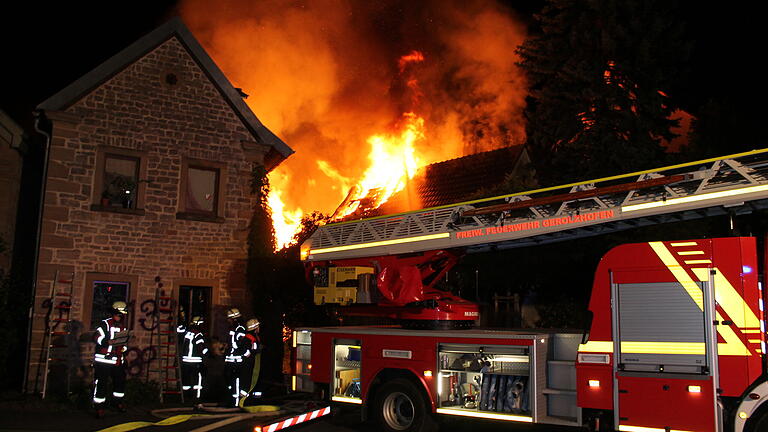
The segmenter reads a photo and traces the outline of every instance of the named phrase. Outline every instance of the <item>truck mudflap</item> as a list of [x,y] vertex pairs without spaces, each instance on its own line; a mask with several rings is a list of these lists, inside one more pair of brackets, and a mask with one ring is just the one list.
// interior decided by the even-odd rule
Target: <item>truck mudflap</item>
[[268,424],[258,425],[254,426],[253,431],[256,432],[275,432],[281,430],[319,418],[330,414],[331,410],[331,406],[327,406],[312,410],[299,414],[293,414],[289,416],[278,419],[270,419]]

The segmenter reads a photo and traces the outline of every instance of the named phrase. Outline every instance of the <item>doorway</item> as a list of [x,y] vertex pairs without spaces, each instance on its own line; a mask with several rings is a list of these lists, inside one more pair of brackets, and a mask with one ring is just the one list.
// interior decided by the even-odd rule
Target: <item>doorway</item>
[[211,320],[211,299],[212,287],[206,286],[180,285],[179,288],[179,315],[178,324],[188,326],[192,318],[198,316],[202,317],[208,328],[212,324]]

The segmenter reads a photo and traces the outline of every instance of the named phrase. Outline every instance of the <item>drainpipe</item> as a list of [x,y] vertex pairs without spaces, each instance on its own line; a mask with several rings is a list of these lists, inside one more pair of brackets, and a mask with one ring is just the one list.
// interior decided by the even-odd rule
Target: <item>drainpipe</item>
[[23,379],[22,391],[27,394],[28,388],[28,379],[30,370],[29,365],[31,350],[33,317],[35,300],[40,247],[42,226],[42,218],[45,200],[49,154],[51,139],[51,125],[42,110],[34,110],[33,114],[35,118],[34,125],[35,130],[45,137],[44,143],[42,179],[41,184],[37,226],[35,244],[35,257],[33,263],[33,269],[31,291],[31,298],[28,310],[27,341],[27,348],[25,356],[25,373]]

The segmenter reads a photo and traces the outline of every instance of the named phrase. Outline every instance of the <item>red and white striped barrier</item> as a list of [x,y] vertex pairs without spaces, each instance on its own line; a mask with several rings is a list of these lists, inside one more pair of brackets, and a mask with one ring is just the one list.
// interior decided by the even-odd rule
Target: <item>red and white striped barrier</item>
[[309,412],[274,423],[267,426],[257,426],[254,428],[254,432],[273,432],[311,420],[324,416],[330,413],[331,408],[330,406]]

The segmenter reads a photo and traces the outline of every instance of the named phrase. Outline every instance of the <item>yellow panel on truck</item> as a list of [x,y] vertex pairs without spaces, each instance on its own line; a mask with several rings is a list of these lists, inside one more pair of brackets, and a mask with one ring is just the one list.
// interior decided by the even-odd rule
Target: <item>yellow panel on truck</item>
[[334,267],[320,268],[316,269],[314,289],[314,303],[319,305],[329,303],[335,303],[346,305],[357,301],[357,291],[359,284],[359,276],[365,274],[373,274],[374,270],[372,267],[356,266],[347,266],[345,267]]

